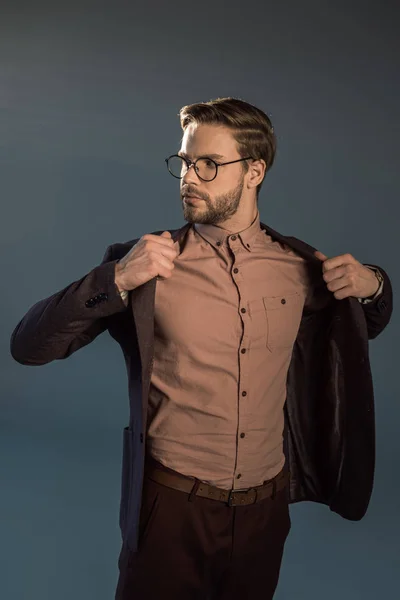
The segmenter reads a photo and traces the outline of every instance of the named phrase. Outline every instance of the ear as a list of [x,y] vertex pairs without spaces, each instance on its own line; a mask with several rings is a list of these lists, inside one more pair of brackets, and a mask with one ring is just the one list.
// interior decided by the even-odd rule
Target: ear
[[249,170],[246,174],[247,178],[247,187],[252,188],[257,187],[263,180],[265,175],[266,169],[266,162],[262,159],[258,159],[248,163],[249,165]]

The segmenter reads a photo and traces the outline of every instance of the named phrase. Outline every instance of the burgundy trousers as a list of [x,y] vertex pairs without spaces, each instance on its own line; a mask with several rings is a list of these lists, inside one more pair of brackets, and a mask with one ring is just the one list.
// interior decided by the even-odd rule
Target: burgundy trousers
[[[216,500],[195,496],[190,502],[188,493],[173,489],[151,480],[145,476],[140,519],[138,551],[129,553],[123,546],[119,559],[119,576],[115,600],[243,600],[249,598],[272,599],[277,586],[284,547],[291,525],[288,504],[288,493],[286,488],[276,493],[275,497],[266,498],[256,503],[244,506],[232,506]],[[157,461],[150,459],[160,469],[175,473]]]

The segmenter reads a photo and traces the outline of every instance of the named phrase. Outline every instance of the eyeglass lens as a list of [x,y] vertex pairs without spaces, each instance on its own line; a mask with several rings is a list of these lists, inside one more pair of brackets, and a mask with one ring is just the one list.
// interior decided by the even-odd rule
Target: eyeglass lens
[[[212,180],[216,175],[217,167],[215,163],[210,159],[206,158],[201,158],[196,161],[195,168],[198,175],[201,179],[208,180]],[[182,158],[178,156],[174,156],[168,159],[168,168],[172,175],[178,178],[182,178],[186,173],[188,169],[186,161]]]

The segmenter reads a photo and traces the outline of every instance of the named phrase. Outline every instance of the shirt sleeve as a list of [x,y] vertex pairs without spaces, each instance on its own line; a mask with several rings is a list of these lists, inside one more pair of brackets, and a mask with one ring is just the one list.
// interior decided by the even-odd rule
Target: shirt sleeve
[[120,290],[119,293],[123,301],[126,306],[128,305],[128,298],[129,292],[125,290]]

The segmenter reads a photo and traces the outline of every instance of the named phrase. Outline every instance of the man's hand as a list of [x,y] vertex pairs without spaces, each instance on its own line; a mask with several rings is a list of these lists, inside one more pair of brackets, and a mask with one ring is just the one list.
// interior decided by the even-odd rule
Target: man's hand
[[151,279],[159,275],[165,278],[169,278],[172,274],[174,267],[173,262],[177,255],[170,232],[164,231],[161,235],[145,234],[140,239],[132,248],[129,253],[125,256],[116,264],[115,271],[115,283],[120,291],[129,291],[145,283]]
[[334,297],[339,300],[349,297],[362,298],[367,298],[374,295],[377,291],[379,287],[379,283],[373,271],[359,262],[350,254],[346,254],[331,258],[329,258],[317,250],[314,255],[322,261],[323,278],[327,284],[328,290],[334,292]]

